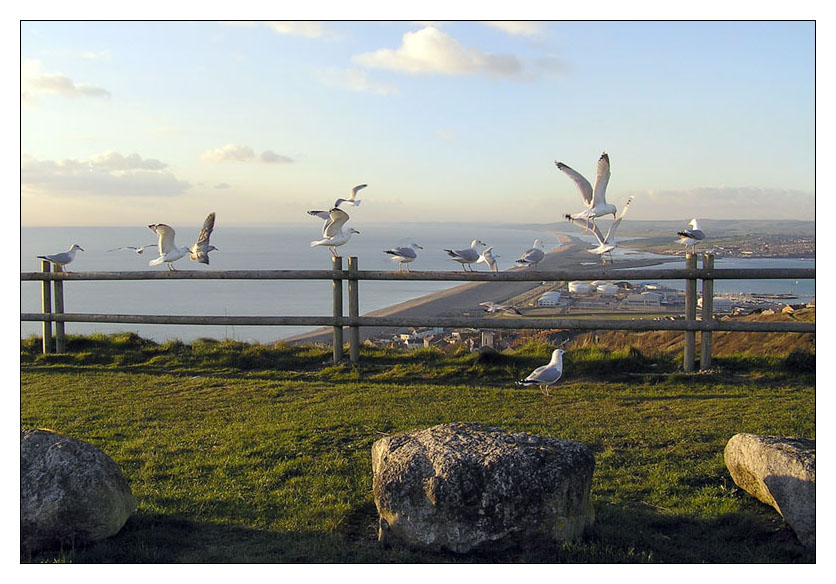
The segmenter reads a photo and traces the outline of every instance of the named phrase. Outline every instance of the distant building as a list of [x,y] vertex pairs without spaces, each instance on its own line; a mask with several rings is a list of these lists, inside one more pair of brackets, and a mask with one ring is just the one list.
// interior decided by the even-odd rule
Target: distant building
[[537,299],[536,303],[538,307],[558,306],[560,302],[561,296],[560,292],[556,291],[550,291],[545,293]]
[[601,283],[597,285],[596,291],[600,294],[610,295],[614,295],[618,293],[619,289],[616,285],[609,283]]
[[595,290],[595,286],[591,285],[591,284],[579,281],[573,281],[568,283],[568,288],[569,292],[579,294],[586,294],[591,293]]
[[630,307],[661,307],[662,295],[654,292],[644,292],[639,294],[632,294],[628,296],[622,301],[621,305],[623,308]]
[[[712,308],[713,312],[731,312],[734,307],[731,300],[727,298],[723,297],[719,297],[715,296],[713,299],[713,306]],[[701,308],[703,304],[702,297],[697,299],[697,306]]]

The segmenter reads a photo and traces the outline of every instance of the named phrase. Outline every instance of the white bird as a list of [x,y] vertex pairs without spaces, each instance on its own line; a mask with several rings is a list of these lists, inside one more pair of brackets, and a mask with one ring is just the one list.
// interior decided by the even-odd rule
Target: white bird
[[562,355],[566,352],[562,349],[555,349],[552,354],[550,362],[546,365],[536,368],[524,379],[517,382],[518,385],[526,386],[535,384],[539,386],[542,393],[548,397],[550,391],[549,387],[558,381],[562,374],[563,370]]
[[351,195],[347,198],[337,198],[334,204],[335,208],[341,206],[339,205],[345,202],[354,206],[358,206],[362,202],[356,199],[356,195],[358,191],[369,186],[366,184],[362,184],[356,186],[352,188]]
[[515,307],[508,305],[502,305],[489,301],[479,303],[480,306],[484,307],[485,312],[492,314],[493,313],[504,312],[509,314],[522,315]]
[[215,246],[209,244],[210,236],[214,228],[215,218],[215,213],[211,212],[207,217],[204,222],[203,226],[196,242],[191,247],[189,251],[190,259],[200,263],[209,264],[209,252],[217,250]]
[[494,256],[492,252],[492,246],[482,251],[476,263],[482,262],[486,263],[493,272],[498,272],[498,267],[496,261],[497,256]]
[[[631,196],[625,204],[620,215],[610,226],[606,236],[602,236],[601,232],[595,223],[591,225],[591,229],[597,240],[599,245],[595,248],[586,251],[600,255],[602,264],[606,263],[604,256],[605,253],[609,253],[610,259],[610,263],[613,263],[612,252],[617,246],[615,239],[615,232],[625,215],[634,197]],[[572,222],[580,226],[585,226],[585,219],[575,218],[567,213],[565,217]]]
[[423,247],[413,242],[410,246],[400,247],[395,247],[384,251],[384,252],[393,256],[393,260],[399,261],[398,270],[400,272],[403,266],[406,266],[407,271],[410,271],[409,264],[417,259],[417,254],[416,249],[423,249]]
[[461,263],[464,271],[472,271],[472,267],[468,270],[468,266],[480,260],[481,255],[476,248],[480,246],[486,246],[485,243],[477,239],[472,241],[470,248],[456,250],[444,249],[453,260]]
[[142,246],[125,246],[108,250],[108,252],[126,250],[131,250],[140,255],[149,247],[157,247],[157,244],[150,244]]
[[705,238],[705,234],[700,228],[697,219],[693,218],[688,224],[691,229],[685,229],[682,231],[677,232],[677,234],[680,238],[678,242],[686,246],[686,252],[689,245],[692,247],[692,253],[694,253],[696,244]]
[[151,224],[147,226],[158,235],[159,239],[158,246],[160,255],[149,262],[149,266],[156,266],[165,263],[170,271],[176,271],[172,264],[183,257],[190,253],[190,247],[177,247],[174,240],[175,236],[175,230],[166,224]]
[[528,266],[530,268],[535,267],[544,259],[545,255],[543,242],[539,239],[535,239],[532,248],[525,251],[515,263],[519,266]]
[[311,215],[319,217],[325,221],[322,232],[323,239],[311,242],[309,246],[324,246],[329,248],[334,257],[338,257],[335,248],[348,242],[352,234],[360,232],[351,227],[343,232],[343,227],[349,219],[349,215],[345,212],[335,206],[329,211],[307,211]]
[[73,261],[76,251],[85,251],[77,244],[73,244],[70,249],[66,252],[42,256],[37,256],[38,258],[47,260],[55,266],[57,272],[68,272],[65,266]]
[[581,192],[586,207],[584,211],[570,215],[574,219],[585,219],[587,231],[591,223],[594,223],[595,218],[611,214],[615,220],[617,208],[613,205],[607,203],[605,194],[610,175],[610,164],[608,155],[605,151],[599,158],[596,169],[596,177],[594,190],[587,179],[571,168],[561,162],[555,161],[556,166],[573,180]]

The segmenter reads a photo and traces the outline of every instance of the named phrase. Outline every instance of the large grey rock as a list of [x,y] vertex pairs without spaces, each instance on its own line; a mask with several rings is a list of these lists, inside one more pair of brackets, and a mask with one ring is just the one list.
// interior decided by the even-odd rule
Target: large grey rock
[[734,481],[738,486],[778,511],[793,530],[803,545],[815,549],[815,441],[803,439],[785,438],[747,434],[737,434],[728,441],[724,453],[725,463]]
[[112,459],[91,444],[44,430],[22,430],[20,452],[21,505],[20,509],[21,549],[29,551],[50,548],[66,542],[87,542],[99,540],[116,534],[136,507],[136,503],[129,486],[120,469]]
[[515,545],[526,547],[577,539],[593,521],[595,515],[589,498],[595,461],[592,452],[581,443],[522,433],[513,433],[477,424],[453,423],[380,439],[372,446],[373,486],[375,501],[379,514],[379,540],[384,544],[396,542],[415,548],[452,550],[456,552],[505,548]]

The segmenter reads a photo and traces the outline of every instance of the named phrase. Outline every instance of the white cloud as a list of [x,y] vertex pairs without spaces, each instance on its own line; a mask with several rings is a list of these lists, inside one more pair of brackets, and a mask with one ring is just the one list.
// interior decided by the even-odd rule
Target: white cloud
[[437,73],[450,75],[479,74],[501,77],[514,77],[522,74],[522,64],[514,55],[489,54],[463,47],[456,39],[434,27],[430,26],[417,31],[407,33],[403,35],[401,46],[397,49],[383,49],[355,56],[353,61],[367,67],[388,69],[415,74],[426,74]]
[[81,54],[81,57],[86,60],[99,61],[109,61],[111,57],[111,50],[101,50],[103,51],[91,52],[86,52]]
[[21,94],[22,104],[31,105],[35,102],[35,96],[39,94],[58,95],[71,98],[88,97],[98,97],[109,98],[110,94],[106,89],[93,85],[75,82],[68,76],[58,73],[43,73],[42,65],[36,61],[26,60],[21,62]]
[[283,155],[277,154],[269,150],[263,152],[260,156],[261,161],[267,163],[289,163],[293,162],[293,159],[289,157]]
[[21,188],[23,192],[43,194],[57,197],[74,196],[110,196],[114,197],[137,196],[143,197],[152,196],[167,197],[179,195],[188,189],[190,183],[176,179],[164,163],[154,159],[142,159],[137,153],[126,156],[113,152],[94,156],[88,161],[68,159],[58,161],[40,160],[24,155],[21,160]]
[[217,162],[235,161],[239,162],[251,160],[256,156],[251,147],[233,144],[229,144],[220,148],[204,152],[200,158],[208,162]]
[[329,35],[320,22],[312,21],[272,21],[265,24],[278,34],[297,36],[301,36],[307,38],[321,38]]
[[499,29],[509,34],[516,36],[540,36],[543,32],[543,28],[542,23],[529,21],[484,21],[483,24],[495,28]]
[[332,69],[320,73],[320,78],[322,82],[329,86],[338,87],[355,91],[380,95],[401,95],[399,88],[393,84],[374,81],[369,78],[366,71],[359,69],[348,69],[340,70]]

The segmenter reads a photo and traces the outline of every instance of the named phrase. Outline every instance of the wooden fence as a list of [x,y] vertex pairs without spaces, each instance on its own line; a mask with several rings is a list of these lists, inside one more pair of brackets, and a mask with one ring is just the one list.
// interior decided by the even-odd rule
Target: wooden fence
[[[714,255],[704,254],[702,268],[697,268],[697,255],[687,254],[685,269],[615,269],[611,268],[556,270],[549,271],[479,272],[432,271],[420,272],[360,271],[356,257],[349,257],[347,270],[343,269],[342,257],[333,257],[332,270],[269,270],[90,272],[51,272],[49,262],[42,262],[42,272],[21,272],[21,281],[42,281],[42,313],[21,313],[21,321],[43,321],[43,353],[65,352],[65,322],[193,325],[328,326],[333,327],[333,358],[335,363],[343,359],[344,342],[343,329],[348,326],[349,356],[352,363],[359,363],[360,327],[426,327],[516,329],[614,330],[650,331],[657,330],[685,331],[683,369],[687,372],[694,371],[696,356],[696,332],[701,331],[700,369],[711,367],[712,331],[815,333],[815,323],[797,322],[749,322],[716,320],[713,314],[713,281],[720,279],[815,279],[815,268],[714,269]],[[685,320],[641,320],[550,318],[420,317],[375,317],[359,315],[359,282],[381,280],[458,281],[483,281],[490,282],[533,281],[612,280],[685,280]],[[63,283],[81,280],[154,280],[158,279],[197,280],[209,279],[262,280],[332,280],[332,316],[187,316],[165,315],[86,314],[64,312]],[[701,319],[697,320],[697,280],[702,280],[702,302]],[[344,315],[342,281],[348,281],[348,316]],[[51,333],[55,322],[55,338]]]

